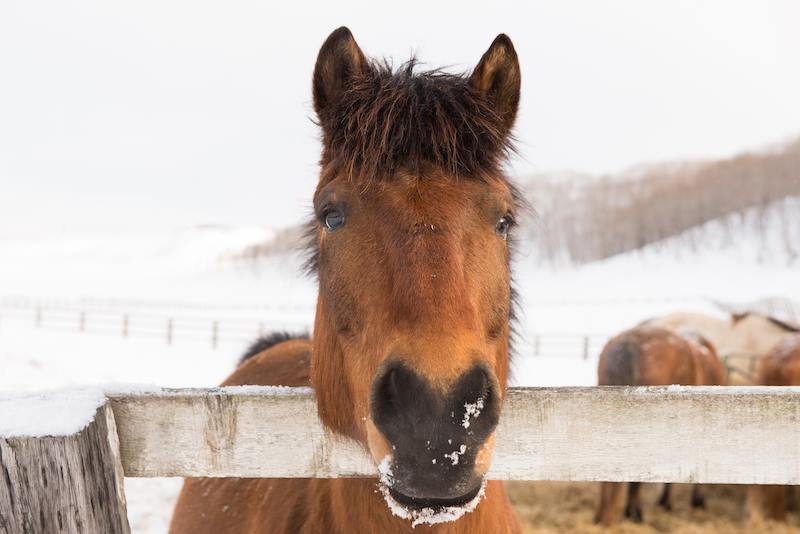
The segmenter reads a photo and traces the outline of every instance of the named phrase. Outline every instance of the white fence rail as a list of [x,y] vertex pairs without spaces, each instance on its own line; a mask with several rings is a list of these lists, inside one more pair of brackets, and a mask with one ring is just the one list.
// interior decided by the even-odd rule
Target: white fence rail
[[[489,476],[494,479],[786,484],[800,484],[800,388],[734,387],[667,387],[519,388],[509,390],[497,435],[497,446]],[[347,477],[375,475],[375,467],[357,444],[328,434],[318,422],[314,398],[309,390],[273,390],[247,387],[203,390],[175,390],[154,394],[111,396],[111,401],[119,434],[121,460],[126,476]]]

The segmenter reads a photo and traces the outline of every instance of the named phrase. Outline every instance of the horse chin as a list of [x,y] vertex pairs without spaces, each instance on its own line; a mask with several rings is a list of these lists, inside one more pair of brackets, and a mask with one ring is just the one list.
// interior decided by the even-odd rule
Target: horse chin
[[455,521],[464,515],[475,510],[485,494],[486,480],[482,479],[478,485],[463,496],[445,499],[433,499],[407,496],[393,489],[394,481],[391,469],[391,456],[386,456],[379,466],[380,477],[378,488],[383,496],[386,503],[393,515],[411,521],[413,527],[422,524],[431,525]]
[[483,480],[477,488],[462,499],[455,499],[446,501],[411,498],[395,492],[383,482],[379,483],[379,488],[390,511],[397,517],[411,521],[413,527],[422,524],[431,525],[456,521],[466,514],[475,510],[485,494],[486,480]]

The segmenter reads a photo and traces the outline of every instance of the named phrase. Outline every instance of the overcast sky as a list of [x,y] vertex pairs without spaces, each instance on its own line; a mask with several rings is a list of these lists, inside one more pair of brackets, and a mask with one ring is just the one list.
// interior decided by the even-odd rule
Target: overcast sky
[[523,93],[517,129],[522,157],[513,162],[512,171],[520,176],[556,168],[605,173],[646,161],[726,155],[800,134],[800,1],[618,1],[476,2],[406,1],[391,4],[329,0],[314,8],[307,2],[236,1],[112,0],[3,0],[0,4],[0,237],[147,230],[212,223],[290,225],[306,215],[317,176],[318,134],[311,120],[310,77],[318,48],[332,29],[348,24],[366,54],[406,59],[413,50],[429,66],[447,66],[456,71],[470,70],[498,32],[507,32],[514,42],[522,64]]

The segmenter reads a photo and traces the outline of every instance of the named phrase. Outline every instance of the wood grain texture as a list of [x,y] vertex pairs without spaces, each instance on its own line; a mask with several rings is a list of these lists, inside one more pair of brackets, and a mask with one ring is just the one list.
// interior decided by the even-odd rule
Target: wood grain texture
[[[489,477],[496,479],[521,480],[621,481],[800,484],[800,388],[726,387],[669,387],[523,388],[509,389],[497,437],[497,447]],[[318,422],[314,398],[307,390],[278,395],[263,393],[253,387],[239,392],[234,389],[172,390],[159,393],[111,397],[119,429],[122,462],[126,476],[346,477],[375,475],[376,467],[357,443],[330,435]]]
[[30,438],[26,437],[0,438],[0,534],[34,533],[90,533],[129,534],[129,530],[123,488],[123,475],[119,457],[114,418],[111,410],[107,403],[99,408],[93,421],[79,433],[67,436]]

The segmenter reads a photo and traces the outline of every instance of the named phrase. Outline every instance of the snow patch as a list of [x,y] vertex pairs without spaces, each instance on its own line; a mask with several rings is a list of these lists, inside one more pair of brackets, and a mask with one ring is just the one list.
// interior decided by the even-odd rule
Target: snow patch
[[380,484],[384,486],[391,487],[394,485],[394,477],[393,472],[391,466],[392,458],[390,455],[386,455],[379,464],[378,467]]
[[453,466],[459,464],[459,459],[460,455],[463,455],[466,451],[466,447],[463,443],[459,449],[448,454],[444,454],[444,457],[451,460]]
[[[394,484],[394,475],[391,467],[392,457],[387,454],[378,465],[379,477],[378,488],[385,500],[391,512],[397,517],[410,520],[413,528],[420,524],[426,524],[431,525],[455,521],[467,513],[474,511],[485,494],[486,481],[482,481],[481,488],[473,499],[461,506],[448,506],[444,507],[415,509],[406,507],[394,499],[389,490]],[[461,445],[461,455],[467,448]],[[434,458],[433,463],[436,463]]]
[[153,384],[132,383],[122,382],[113,382],[102,386],[104,393],[111,396],[128,395],[158,394],[163,390],[160,386]]
[[479,397],[475,403],[464,403],[465,413],[462,422],[462,426],[466,429],[468,429],[471,423],[470,420],[472,418],[478,418],[481,412],[484,407],[484,397]]
[[[126,394],[139,395],[180,396],[206,395],[209,391],[203,390],[176,388],[161,388],[157,386],[128,384],[107,386],[103,388],[106,393],[113,396]],[[313,389],[309,387],[277,386],[245,385],[212,388],[211,393],[219,392],[224,394],[239,395],[270,395],[274,396],[295,395],[306,395],[313,394]]]
[[0,437],[32,437],[73,435],[83,430],[94,419],[97,409],[106,402],[106,396],[100,388],[79,388],[58,390],[36,393],[14,394],[0,394]]
[[265,386],[244,385],[240,386],[227,386],[218,388],[225,393],[246,394],[259,394],[282,395],[313,394],[313,389],[309,387],[275,386]]
[[408,508],[395,500],[390,493],[388,487],[384,484],[379,484],[379,488],[391,512],[396,516],[402,519],[410,520],[413,528],[421,524],[433,525],[455,521],[463,516],[467,513],[473,512],[485,494],[486,481],[482,481],[480,490],[473,499],[461,506],[450,506],[435,508],[430,508],[414,509]]

